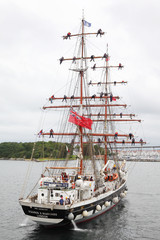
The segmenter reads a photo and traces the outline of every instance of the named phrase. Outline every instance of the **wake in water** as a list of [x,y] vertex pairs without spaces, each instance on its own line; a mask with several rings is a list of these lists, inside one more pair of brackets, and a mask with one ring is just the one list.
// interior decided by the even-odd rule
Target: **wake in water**
[[78,228],[74,220],[71,220],[72,223],[74,227],[72,230],[76,231],[85,232],[89,232],[90,231],[91,233],[91,230],[87,229],[84,229]]
[[23,223],[19,224],[20,227],[24,227],[28,226],[29,220],[27,216],[22,222]]

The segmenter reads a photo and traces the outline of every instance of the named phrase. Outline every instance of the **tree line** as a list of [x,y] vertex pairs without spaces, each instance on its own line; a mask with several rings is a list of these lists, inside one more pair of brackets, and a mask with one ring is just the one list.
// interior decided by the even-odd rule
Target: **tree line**
[[[47,158],[54,159],[67,158],[65,157],[71,158],[75,157],[75,150],[79,151],[79,147],[78,145],[73,149],[73,145],[66,143],[59,143],[50,141],[48,142],[44,142],[40,141],[35,143],[31,142],[24,142],[26,143],[20,142],[6,142],[0,143],[0,158],[6,159],[15,158],[19,158],[30,159],[32,155],[33,159]],[[85,158],[89,158],[92,154],[97,155],[103,155],[104,153],[104,148],[103,148],[99,145],[94,145],[94,148],[90,148],[89,144],[84,144],[83,149],[83,154]]]

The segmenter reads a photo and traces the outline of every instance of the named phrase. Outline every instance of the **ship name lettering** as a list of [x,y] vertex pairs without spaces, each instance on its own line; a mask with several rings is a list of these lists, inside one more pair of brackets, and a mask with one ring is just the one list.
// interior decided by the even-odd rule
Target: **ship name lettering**
[[48,216],[40,215],[38,215],[38,217],[43,218],[48,218]]
[[39,215],[39,212],[36,211],[28,210],[29,213],[31,213]]

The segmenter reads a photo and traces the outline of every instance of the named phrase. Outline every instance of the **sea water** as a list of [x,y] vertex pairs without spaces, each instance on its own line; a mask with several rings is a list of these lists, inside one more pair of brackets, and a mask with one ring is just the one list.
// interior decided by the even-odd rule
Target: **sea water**
[[[146,163],[136,162],[128,163],[129,172],[128,181],[128,193],[125,199],[113,209],[106,213],[91,221],[81,224],[77,226],[73,226],[73,230],[63,229],[56,230],[52,229],[46,229],[29,220],[24,214],[18,202],[18,199],[20,195],[29,162],[17,161],[0,160],[0,185],[1,183],[0,192],[0,239],[5,240],[47,240],[52,239],[61,240],[98,240],[96,239],[103,240],[120,240],[151,239],[160,240],[160,229],[159,225],[160,221],[160,163],[153,162],[151,163]],[[44,163],[35,162],[31,174],[32,178],[29,183],[28,192],[34,186],[36,179],[38,179]]]

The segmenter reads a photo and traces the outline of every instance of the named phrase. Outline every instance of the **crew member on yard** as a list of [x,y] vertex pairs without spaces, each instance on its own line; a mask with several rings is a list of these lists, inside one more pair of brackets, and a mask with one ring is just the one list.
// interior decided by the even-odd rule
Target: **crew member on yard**
[[62,57],[59,59],[60,63],[60,64],[64,61],[64,57]]
[[130,133],[129,134],[130,141],[132,139],[133,135],[134,134]]
[[89,85],[93,84],[92,83],[91,79],[90,82],[87,84]]
[[91,96],[91,100],[94,99],[95,101],[96,94],[95,94]]
[[103,33],[101,29],[100,28],[97,32],[96,38],[99,34],[100,36],[100,38]]
[[91,55],[91,59],[90,62],[93,61],[94,61],[94,55]]
[[72,99],[74,100],[74,95],[72,95],[71,98]]
[[123,67],[121,63],[119,63],[118,69],[122,69]]
[[65,94],[64,97],[62,101],[63,103],[63,101],[67,102],[67,96]]
[[74,55],[72,62],[72,63],[76,63],[76,57]]
[[101,58],[104,59],[102,58],[108,59],[108,54],[104,53],[103,57]]
[[51,102],[51,104],[54,98],[54,95],[52,95],[49,99]]
[[135,140],[136,139],[132,138],[132,145],[135,145]]
[[143,144],[143,139],[141,137],[140,141],[142,147]]
[[114,138],[115,139],[119,138],[118,137],[118,132],[116,132]]
[[38,133],[39,137],[43,134],[43,130],[40,130],[39,135]]
[[53,137],[53,132],[54,132],[52,128],[50,131],[50,137],[49,135],[50,139],[52,137],[53,139],[54,135]]
[[112,102],[113,96],[111,92],[110,97],[110,102]]
[[67,38],[69,38],[70,40],[71,34],[69,31],[67,34]]
[[100,95],[100,102],[102,100],[103,102],[103,92],[101,92]]
[[94,71],[96,68],[96,64],[94,64],[92,68]]

